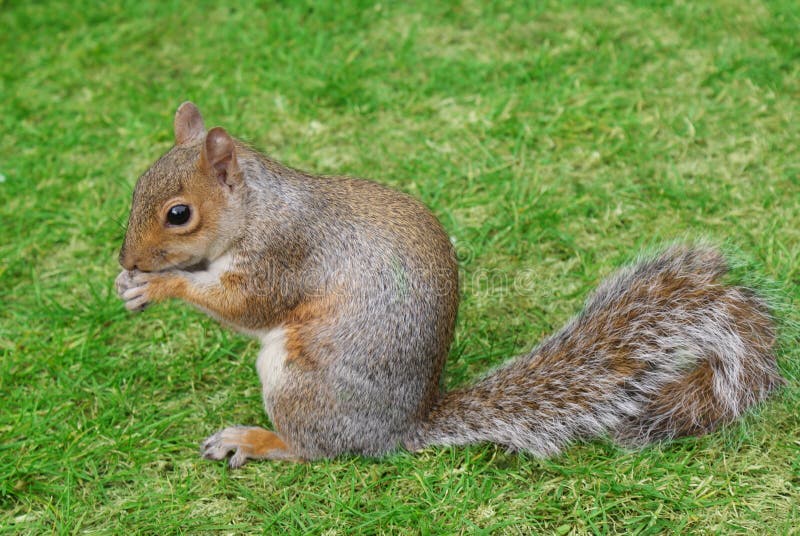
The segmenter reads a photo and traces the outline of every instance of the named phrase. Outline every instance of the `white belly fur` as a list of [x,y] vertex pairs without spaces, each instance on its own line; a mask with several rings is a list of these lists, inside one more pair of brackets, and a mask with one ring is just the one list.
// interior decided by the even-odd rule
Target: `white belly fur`
[[285,340],[285,331],[281,326],[270,330],[258,333],[257,337],[260,339],[262,346],[256,362],[256,367],[263,389],[265,395],[272,392],[281,384],[284,372],[284,366],[287,355]]
[[220,277],[234,266],[233,257],[231,254],[225,254],[211,262],[205,270],[196,272],[191,272],[190,275],[196,285],[209,287],[210,286],[218,285],[220,281]]

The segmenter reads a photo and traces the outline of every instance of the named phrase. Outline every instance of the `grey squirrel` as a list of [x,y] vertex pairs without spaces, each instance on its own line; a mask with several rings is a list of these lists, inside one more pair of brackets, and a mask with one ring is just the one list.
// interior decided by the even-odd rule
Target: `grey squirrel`
[[554,455],[573,441],[608,436],[623,445],[638,446],[683,435],[702,434],[731,421],[782,383],[774,355],[775,328],[766,304],[749,289],[725,284],[726,261],[713,246],[676,245],[656,257],[623,269],[600,285],[577,317],[526,355],[517,357],[473,385],[443,394],[439,383],[453,335],[458,301],[457,265],[453,247],[441,224],[424,205],[407,195],[363,179],[319,177],[284,166],[235,139],[219,126],[207,131],[197,106],[187,102],[178,107],[174,121],[175,145],[137,180],[128,225],[119,259],[123,269],[115,283],[128,310],[139,311],[149,303],[179,297],[234,329],[262,341],[256,367],[262,384],[264,406],[276,431],[247,426],[232,426],[210,436],[201,446],[202,456],[238,467],[250,459],[312,460],[346,454],[381,455],[403,447],[413,451],[429,446],[491,442],[539,456]]

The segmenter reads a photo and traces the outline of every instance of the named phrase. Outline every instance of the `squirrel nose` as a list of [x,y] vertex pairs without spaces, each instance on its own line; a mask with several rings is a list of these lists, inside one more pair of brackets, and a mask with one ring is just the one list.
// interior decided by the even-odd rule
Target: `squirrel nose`
[[119,257],[119,262],[122,267],[127,270],[131,271],[137,269],[137,264],[136,259],[134,259],[132,255],[129,255],[122,251]]

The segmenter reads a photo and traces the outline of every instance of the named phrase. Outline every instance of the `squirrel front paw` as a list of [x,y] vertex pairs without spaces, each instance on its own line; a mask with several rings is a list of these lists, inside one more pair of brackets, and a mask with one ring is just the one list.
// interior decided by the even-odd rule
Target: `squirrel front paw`
[[126,309],[135,312],[141,311],[146,308],[150,301],[147,295],[147,281],[141,277],[142,272],[135,270],[123,270],[117,277],[115,281],[115,287],[120,298],[124,300]]
[[115,285],[118,295],[124,300],[126,309],[135,312],[142,311],[152,302],[168,296],[171,282],[174,275],[166,272],[142,272],[138,270],[124,270],[116,277]]

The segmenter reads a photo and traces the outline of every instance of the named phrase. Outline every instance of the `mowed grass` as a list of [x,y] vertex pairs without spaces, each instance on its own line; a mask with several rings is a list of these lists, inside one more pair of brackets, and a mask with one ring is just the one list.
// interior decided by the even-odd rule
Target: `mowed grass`
[[[795,308],[800,295],[800,16],[794,0],[710,2],[465,2],[460,4],[367,2],[191,3],[142,1],[113,6],[92,2],[0,2],[0,427],[0,533],[171,533],[463,534],[703,533],[796,534],[800,510],[800,316]],[[132,188],[139,173],[171,146],[173,110],[187,98],[199,103],[209,126],[220,124],[289,165],[322,173],[366,176],[414,195],[429,205],[455,239],[462,261],[462,306],[444,383],[462,385],[516,353],[527,350],[573,315],[598,281],[641,251],[661,242],[700,235],[730,245],[758,276],[771,280],[782,328],[779,360],[789,385],[742,421],[709,435],[627,453],[601,441],[578,445],[550,461],[508,454],[492,445],[398,453],[381,460],[350,458],[301,464],[253,463],[236,472],[198,457],[198,441],[221,427],[236,423],[267,425],[253,364],[257,347],[179,302],[161,304],[135,316],[127,314],[112,289]]]

